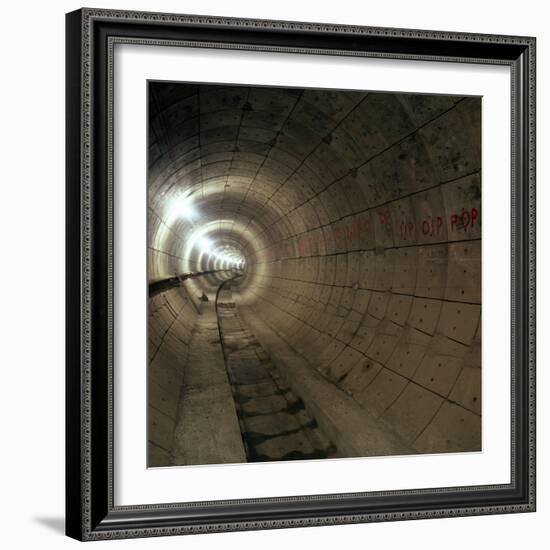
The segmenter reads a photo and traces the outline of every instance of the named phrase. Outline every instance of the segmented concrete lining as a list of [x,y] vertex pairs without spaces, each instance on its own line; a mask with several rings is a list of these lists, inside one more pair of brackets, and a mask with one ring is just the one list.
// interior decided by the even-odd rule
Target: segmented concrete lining
[[[417,453],[481,451],[481,338],[481,98],[345,91],[160,83],[151,83],[148,192],[149,281],[153,282],[185,274],[222,269],[215,258],[192,244],[200,234],[221,250],[245,259],[245,270],[235,291],[237,308],[250,311],[299,356],[306,357],[313,374],[320,376],[388,429],[400,441]],[[150,299],[150,464],[165,464],[173,450],[177,403],[186,374],[191,335],[200,314],[192,307],[203,293],[210,294],[235,273],[217,273],[185,281],[185,288],[172,288]],[[173,214],[183,199],[190,201],[196,216]],[[331,437],[339,452],[346,446]]]

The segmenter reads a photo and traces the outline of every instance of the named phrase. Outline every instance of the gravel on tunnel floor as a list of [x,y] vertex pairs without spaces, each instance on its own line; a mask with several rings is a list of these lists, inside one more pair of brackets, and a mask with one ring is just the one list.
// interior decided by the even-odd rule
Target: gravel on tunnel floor
[[305,407],[303,401],[287,387],[269,356],[246,326],[232,297],[231,282],[223,285],[218,295],[216,307],[224,358],[239,420],[244,445],[248,461],[252,462],[284,460],[332,458],[337,457],[337,450],[333,443],[321,432],[314,417]]

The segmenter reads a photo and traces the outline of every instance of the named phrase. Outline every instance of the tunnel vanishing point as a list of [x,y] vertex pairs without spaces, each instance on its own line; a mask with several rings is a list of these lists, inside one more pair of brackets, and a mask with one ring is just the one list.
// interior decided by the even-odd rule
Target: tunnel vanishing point
[[481,97],[173,83],[148,82],[148,467],[160,466],[481,451]]

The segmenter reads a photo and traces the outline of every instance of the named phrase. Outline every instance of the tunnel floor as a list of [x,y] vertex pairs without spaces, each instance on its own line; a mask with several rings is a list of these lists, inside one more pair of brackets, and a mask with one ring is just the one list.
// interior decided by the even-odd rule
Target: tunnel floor
[[321,431],[314,416],[305,408],[304,403],[288,386],[265,350],[251,332],[239,312],[238,306],[233,299],[232,286],[235,282],[229,281],[221,286],[216,302],[216,308],[224,360],[234,400],[247,460],[251,462],[279,460],[334,458],[338,456],[336,447]]

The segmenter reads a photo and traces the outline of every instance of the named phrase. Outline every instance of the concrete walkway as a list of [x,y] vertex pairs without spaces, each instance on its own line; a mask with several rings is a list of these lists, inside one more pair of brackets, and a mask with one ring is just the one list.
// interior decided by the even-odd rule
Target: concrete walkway
[[201,314],[198,318],[190,343],[189,357],[186,365],[177,422],[174,434],[175,438],[173,457],[173,465],[232,463],[247,462],[233,398],[227,376],[219,336],[214,300],[201,303]]

